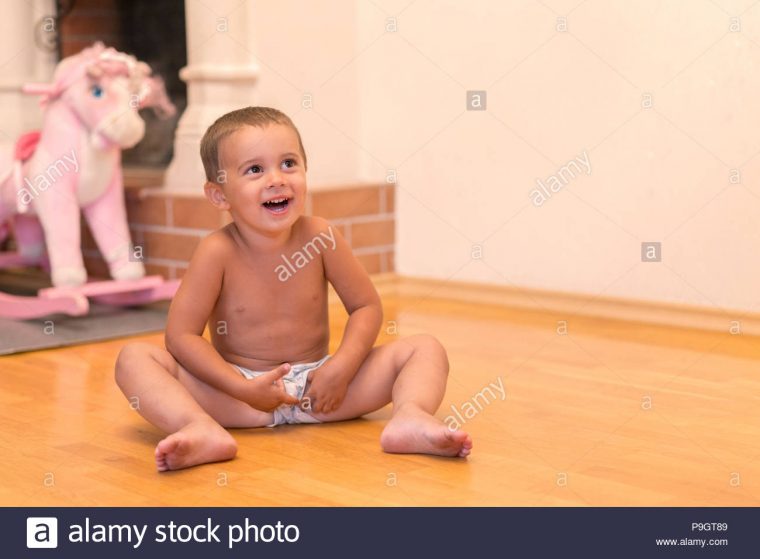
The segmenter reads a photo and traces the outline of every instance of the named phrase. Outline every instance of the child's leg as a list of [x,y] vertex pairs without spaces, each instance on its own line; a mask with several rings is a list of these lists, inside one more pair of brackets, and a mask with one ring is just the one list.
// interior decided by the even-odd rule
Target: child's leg
[[232,459],[236,454],[237,446],[233,438],[220,424],[227,426],[262,426],[271,417],[197,380],[184,370],[168,352],[159,347],[143,343],[130,343],[121,350],[116,365],[116,379],[117,383],[134,408],[148,421],[169,435],[157,445],[155,454],[158,471],[183,468],[203,463]]
[[436,339],[430,336],[417,335],[374,348],[354,378],[340,407],[330,414],[312,414],[322,421],[339,421],[357,417],[376,410],[393,401],[393,414],[381,437],[381,445],[386,452],[399,453],[420,453],[464,457],[471,453],[472,441],[469,435],[462,431],[452,431],[441,421],[433,416],[443,399],[448,371],[448,360],[444,349]]

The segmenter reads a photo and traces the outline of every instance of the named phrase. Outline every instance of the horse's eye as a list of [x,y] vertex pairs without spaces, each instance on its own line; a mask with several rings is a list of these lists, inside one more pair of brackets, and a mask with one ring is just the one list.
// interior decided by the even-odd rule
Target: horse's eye
[[91,92],[94,97],[99,98],[103,96],[103,90],[101,86],[97,85],[93,85],[91,88]]

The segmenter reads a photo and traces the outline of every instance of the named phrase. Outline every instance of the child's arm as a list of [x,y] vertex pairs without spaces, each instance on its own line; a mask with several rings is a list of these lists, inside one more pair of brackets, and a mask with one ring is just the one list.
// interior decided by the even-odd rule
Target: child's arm
[[266,374],[251,380],[246,379],[236,372],[202,335],[207,321],[213,310],[221,289],[225,258],[229,256],[229,249],[223,237],[224,233],[219,232],[211,235],[203,240],[196,250],[178,291],[173,299],[169,312],[165,338],[166,348],[185,369],[204,382],[260,410],[268,411],[284,403],[294,404],[299,401],[286,393],[281,381],[275,383],[289,371],[289,365],[281,366]]
[[309,398],[311,409],[317,412],[327,413],[338,408],[344,397],[348,386],[369,353],[377,337],[382,320],[382,307],[380,299],[367,273],[353,254],[349,245],[335,228],[322,218],[317,220],[319,230],[326,231],[331,227],[335,240],[335,249],[330,247],[322,253],[326,277],[335,289],[349,315],[348,320],[340,346],[333,356],[315,372],[306,397]]

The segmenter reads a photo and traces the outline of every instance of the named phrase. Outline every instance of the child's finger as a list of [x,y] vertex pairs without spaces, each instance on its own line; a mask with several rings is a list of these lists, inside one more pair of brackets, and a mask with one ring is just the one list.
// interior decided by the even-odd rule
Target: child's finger
[[281,393],[280,398],[281,402],[292,405],[299,404],[300,402],[298,398],[288,393],[283,389]]
[[291,367],[289,363],[285,363],[261,375],[263,377],[268,381],[274,382],[282,378],[289,372]]

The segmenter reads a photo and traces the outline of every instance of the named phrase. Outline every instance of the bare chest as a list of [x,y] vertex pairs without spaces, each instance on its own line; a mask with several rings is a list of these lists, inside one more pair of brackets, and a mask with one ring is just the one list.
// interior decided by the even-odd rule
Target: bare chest
[[231,262],[226,265],[221,293],[211,317],[209,326],[215,345],[228,360],[244,364],[238,357],[262,359],[275,362],[300,359],[313,354],[324,354],[329,336],[327,304],[327,285],[321,259],[316,259],[283,281],[278,276],[278,257],[265,257],[246,262],[240,261]]

